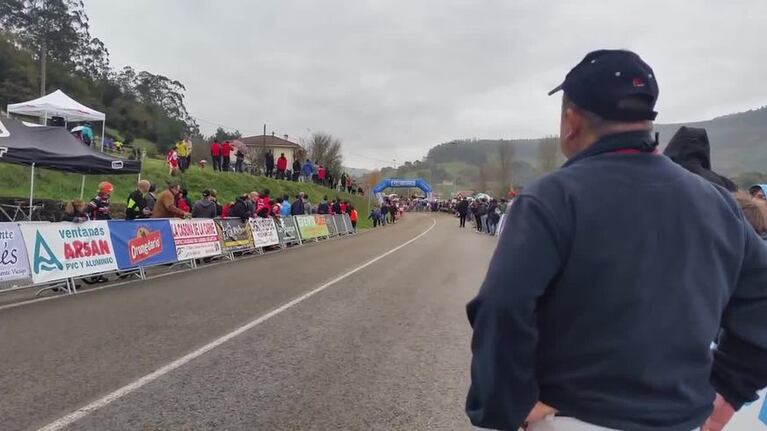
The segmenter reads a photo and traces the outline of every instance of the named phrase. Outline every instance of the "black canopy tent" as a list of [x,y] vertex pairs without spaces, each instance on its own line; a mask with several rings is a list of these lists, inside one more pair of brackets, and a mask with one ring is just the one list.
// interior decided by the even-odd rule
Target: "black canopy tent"
[[96,151],[90,147],[84,145],[76,139],[64,128],[56,127],[40,126],[8,118],[0,118],[0,162],[12,163],[30,166],[32,170],[30,185],[30,218],[31,216],[34,187],[34,171],[36,167],[88,175],[105,174],[118,175],[139,174],[141,169],[141,163],[137,161],[131,161],[118,158]]

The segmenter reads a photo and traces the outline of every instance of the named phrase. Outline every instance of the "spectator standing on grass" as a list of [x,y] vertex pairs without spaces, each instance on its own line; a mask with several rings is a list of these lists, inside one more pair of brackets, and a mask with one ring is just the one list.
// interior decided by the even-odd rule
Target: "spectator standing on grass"
[[245,155],[239,148],[236,151],[235,156],[236,160],[235,165],[235,171],[239,173],[245,172],[244,171],[243,167]]
[[316,213],[316,208],[313,207],[310,201],[309,195],[305,193],[303,197],[304,205],[304,211],[305,215],[310,215]]
[[303,200],[304,192],[300,192],[296,197],[295,201],[291,205],[290,215],[294,216],[301,215],[305,214],[304,199]]
[[310,182],[314,171],[314,167],[311,161],[312,160],[307,159],[303,166],[301,171],[302,175],[302,178],[304,182]]
[[221,170],[225,172],[230,172],[230,168],[231,158],[232,147],[231,142],[227,140],[223,143],[221,147],[222,165]]
[[253,191],[249,193],[249,198],[246,202],[248,210],[250,217],[256,217],[256,214],[257,204],[259,200],[260,194],[257,192]]
[[325,184],[326,176],[326,170],[324,166],[323,165],[319,165],[317,174],[318,176],[318,182],[321,186]]
[[221,152],[222,150],[221,145],[218,139],[214,139],[213,143],[211,144],[210,149],[211,156],[213,168],[214,171],[222,171],[222,159]]
[[202,198],[195,203],[192,209],[191,216],[194,218],[206,218],[211,219],[216,217],[218,213],[215,200],[213,200],[211,192],[208,190],[204,190],[202,193]]
[[74,199],[66,204],[62,221],[77,223],[82,223],[90,220],[87,210],[87,205],[82,200],[78,199]]
[[186,144],[184,140],[180,140],[175,146],[176,151],[178,159],[178,166],[181,173],[185,172],[188,167],[187,164],[187,148]]
[[111,216],[109,211],[110,207],[110,198],[114,189],[112,184],[108,182],[101,182],[98,187],[98,194],[88,203],[88,212],[90,220],[110,220]]
[[89,122],[85,122],[87,123],[84,123],[80,132],[81,134],[83,143],[88,146],[91,146],[94,138],[91,124]]
[[289,195],[285,194],[282,199],[281,208],[281,215],[283,218],[291,215],[291,204],[289,200]]
[[277,161],[277,173],[278,179],[282,180],[286,179],[286,172],[288,165],[288,161],[284,153],[281,153],[281,154]]
[[137,189],[129,195],[126,204],[126,212],[125,219],[130,220],[148,217],[151,213],[147,208],[147,200],[145,196],[149,191],[151,185],[149,181],[145,180],[140,180],[137,185]]
[[216,209],[216,216],[219,217],[223,217],[223,208],[218,199],[217,189],[210,189],[210,197],[213,202],[214,202]]
[[270,178],[273,176],[274,168],[274,157],[272,151],[273,150],[267,150],[265,154],[264,155],[264,160],[265,176]]
[[175,146],[168,151],[166,158],[166,163],[169,169],[169,176],[175,176],[179,169],[179,160],[177,152]]
[[465,409],[473,425],[498,429],[559,430],[690,430],[721,431],[738,408],[757,399],[757,394],[767,383],[767,247],[746,220],[729,192],[693,174],[659,154],[652,133],[658,87],[653,70],[633,52],[606,50],[589,53],[551,94],[564,89],[560,118],[560,148],[568,160],[561,168],[526,187],[513,201],[482,288],[466,309],[473,330],[471,380]]
[[152,214],[152,218],[187,218],[190,214],[180,209],[177,205],[177,199],[181,192],[181,187],[176,181],[170,181],[167,188],[159,194]]
[[298,181],[301,174],[301,169],[302,167],[300,161],[296,158],[293,163],[292,166],[292,181]]
[[340,211],[339,214],[347,214],[348,206],[349,206],[348,201],[345,200],[340,202],[339,207]]

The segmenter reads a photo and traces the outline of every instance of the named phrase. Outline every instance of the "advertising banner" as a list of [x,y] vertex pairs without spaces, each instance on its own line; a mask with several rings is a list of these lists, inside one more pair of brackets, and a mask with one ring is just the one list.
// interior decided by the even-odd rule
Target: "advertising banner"
[[66,223],[45,224],[41,223],[25,224],[20,225],[25,244],[32,277],[34,283],[41,283],[61,280],[71,277],[79,277],[102,272],[113,271],[117,269],[117,263],[111,238],[110,227],[107,221],[91,221],[79,224]]
[[325,220],[327,225],[330,236],[335,236],[339,234],[339,228],[338,230],[337,224],[333,221],[336,216],[332,215],[324,215]]
[[334,215],[333,218],[339,234],[346,234],[348,233],[348,229],[345,224],[344,221],[344,215],[340,214],[338,215]]
[[125,269],[176,262],[176,252],[169,220],[161,219],[146,219],[131,221],[108,221],[117,264],[119,269]]
[[294,216],[298,229],[303,240],[312,239],[325,236],[329,236],[328,228],[322,215],[297,215],[299,216]]
[[280,240],[274,220],[271,217],[267,218],[256,217],[249,220],[251,230],[255,247],[265,247],[279,244]]
[[300,243],[300,239],[295,223],[294,217],[285,217],[277,220],[275,222],[280,240],[281,244],[285,244]]
[[172,219],[170,223],[176,251],[176,258],[180,261],[215,256],[222,254],[222,246],[218,236],[216,224],[212,219],[194,219],[190,220]]
[[248,250],[254,248],[253,238],[250,229],[249,224],[237,218],[219,219],[215,220],[219,232],[219,236],[222,242],[223,248],[225,252],[231,252]]
[[[24,242],[21,231],[16,223],[0,223],[0,283],[10,281],[27,279],[31,279],[30,269]],[[0,290],[3,286],[0,284]]]

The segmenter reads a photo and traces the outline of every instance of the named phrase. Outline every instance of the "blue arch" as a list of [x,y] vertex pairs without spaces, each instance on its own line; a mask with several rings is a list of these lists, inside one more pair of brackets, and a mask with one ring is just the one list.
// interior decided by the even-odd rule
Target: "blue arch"
[[428,200],[432,200],[433,193],[430,185],[421,178],[415,179],[394,179],[391,178],[383,180],[373,188],[373,192],[381,203],[383,200],[382,192],[388,188],[420,188],[426,195]]

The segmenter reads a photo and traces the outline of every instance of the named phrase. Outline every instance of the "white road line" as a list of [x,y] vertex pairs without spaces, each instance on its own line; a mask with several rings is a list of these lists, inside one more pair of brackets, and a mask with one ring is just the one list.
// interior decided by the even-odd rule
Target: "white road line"
[[62,417],[39,429],[38,431],[58,431],[89,415],[93,412],[133,392],[167,374],[227,342],[279,314],[287,310],[320,292],[377,262],[385,257],[394,253],[419,239],[431,231],[437,224],[436,219],[432,219],[432,225],[426,230],[415,237],[400,245],[370,260],[273,310],[192,352],[108,394],[101,398]]

